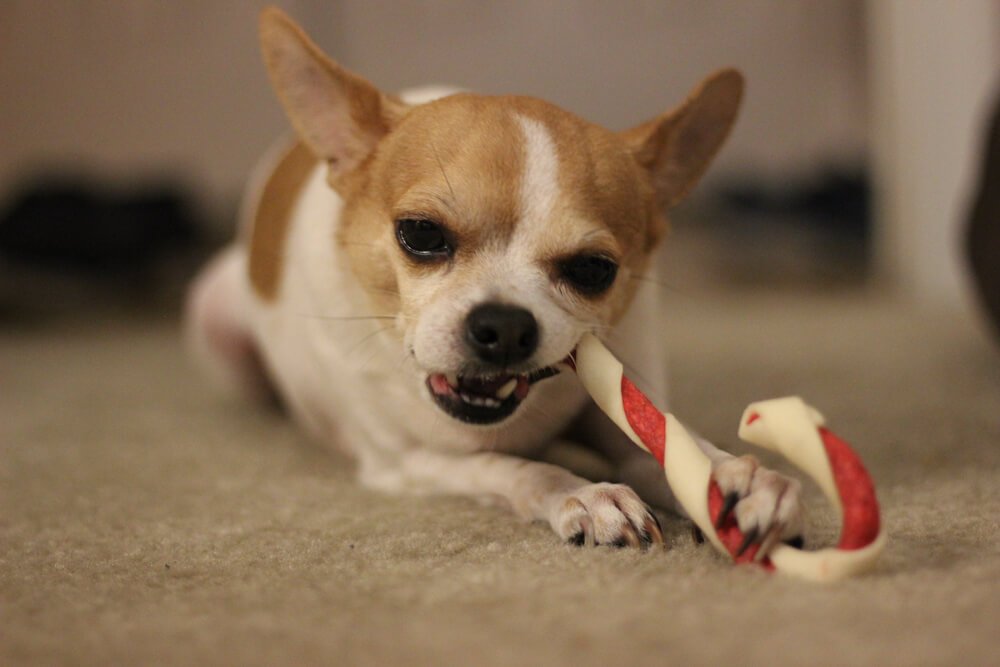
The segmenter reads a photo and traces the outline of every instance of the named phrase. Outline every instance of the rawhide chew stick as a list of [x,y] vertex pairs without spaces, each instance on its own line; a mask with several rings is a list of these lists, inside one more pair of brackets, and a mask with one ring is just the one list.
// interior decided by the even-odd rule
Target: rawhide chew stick
[[[796,396],[753,403],[746,409],[740,422],[739,435],[742,440],[777,452],[814,479],[841,516],[841,536],[836,547],[807,552],[784,544],[775,546],[761,564],[765,567],[816,581],[832,581],[865,571],[873,566],[886,543],[874,486],[861,461],[848,445],[825,427],[822,415]],[[731,515],[718,530],[715,525],[723,504],[722,494],[712,477],[712,462],[673,414],[661,412],[624,374],[622,365],[596,337],[585,334],[570,362],[594,401],[633,442],[653,455],[664,468],[665,475],[678,502],[715,547],[738,562],[752,562],[755,547],[736,557],[744,538]]]

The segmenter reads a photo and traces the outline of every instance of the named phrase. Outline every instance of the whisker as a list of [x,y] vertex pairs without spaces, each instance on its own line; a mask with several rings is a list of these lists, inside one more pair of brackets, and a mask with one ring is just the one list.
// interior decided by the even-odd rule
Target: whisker
[[457,202],[457,198],[450,182],[444,169],[443,164],[435,144],[431,141],[431,147],[437,163],[447,185],[452,198],[453,202]]
[[381,287],[371,282],[367,282],[358,280],[358,285],[363,289],[369,291],[382,293],[394,296],[401,296],[401,293],[397,290]]
[[397,290],[388,289],[375,286],[371,285],[367,285],[362,288],[367,290],[387,294],[397,296],[401,296],[401,293]]
[[329,316],[304,313],[298,313],[298,317],[334,321],[359,321],[382,320],[395,320],[402,315],[380,315],[358,316]]
[[[373,361],[378,354],[380,350],[376,349],[369,355],[367,357],[357,368],[358,371],[364,371],[367,366]],[[373,334],[366,337],[366,340],[371,338]]]
[[388,327],[383,327],[367,334],[347,351],[346,356],[350,357],[353,353],[365,343],[379,334],[391,330],[393,326],[386,326]]
[[539,417],[538,423],[552,422],[554,418],[551,414],[544,410],[539,405],[523,405],[524,417],[529,419],[533,417]]

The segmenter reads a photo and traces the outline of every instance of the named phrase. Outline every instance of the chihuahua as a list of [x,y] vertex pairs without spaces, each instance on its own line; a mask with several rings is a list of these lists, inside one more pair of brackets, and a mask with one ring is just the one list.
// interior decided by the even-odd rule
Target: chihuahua
[[[241,237],[206,266],[189,293],[186,327],[193,349],[217,378],[246,395],[276,396],[313,436],[352,455],[362,484],[392,492],[460,494],[502,500],[523,518],[547,522],[561,539],[577,544],[643,547],[664,540],[648,504],[677,509],[656,460],[635,446],[594,406],[573,375],[557,371],[586,331],[610,341],[629,367],[642,369],[647,393],[661,401],[666,397],[665,357],[655,293],[644,288],[655,274],[654,252],[665,236],[668,210],[690,191],[730,132],[742,97],[743,78],[732,69],[710,75],[678,108],[624,132],[611,132],[539,99],[426,90],[390,96],[332,61],[283,12],[270,7],[261,14],[260,35],[266,69],[296,136],[270,152],[258,169],[246,194]],[[731,513],[762,556],[773,544],[799,536],[802,526],[799,483],[762,467],[751,457],[734,457],[701,440]],[[536,457],[559,440],[594,448],[613,464],[613,482],[588,480]]]

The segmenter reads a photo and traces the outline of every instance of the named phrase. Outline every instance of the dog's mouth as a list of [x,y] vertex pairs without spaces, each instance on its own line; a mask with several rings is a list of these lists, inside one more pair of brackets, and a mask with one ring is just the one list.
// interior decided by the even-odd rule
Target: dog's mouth
[[436,373],[428,376],[426,384],[436,404],[449,415],[465,423],[484,425],[500,422],[511,415],[528,395],[533,384],[560,373],[556,367],[546,367],[524,374],[504,374],[489,376],[470,376]]

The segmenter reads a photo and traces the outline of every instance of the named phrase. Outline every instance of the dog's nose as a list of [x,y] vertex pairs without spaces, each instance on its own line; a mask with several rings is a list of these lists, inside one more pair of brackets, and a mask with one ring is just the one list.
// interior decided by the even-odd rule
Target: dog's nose
[[503,367],[523,361],[532,355],[538,346],[539,333],[537,323],[532,313],[523,308],[496,303],[487,303],[478,306],[469,313],[466,320],[466,340],[471,348],[481,360]]

